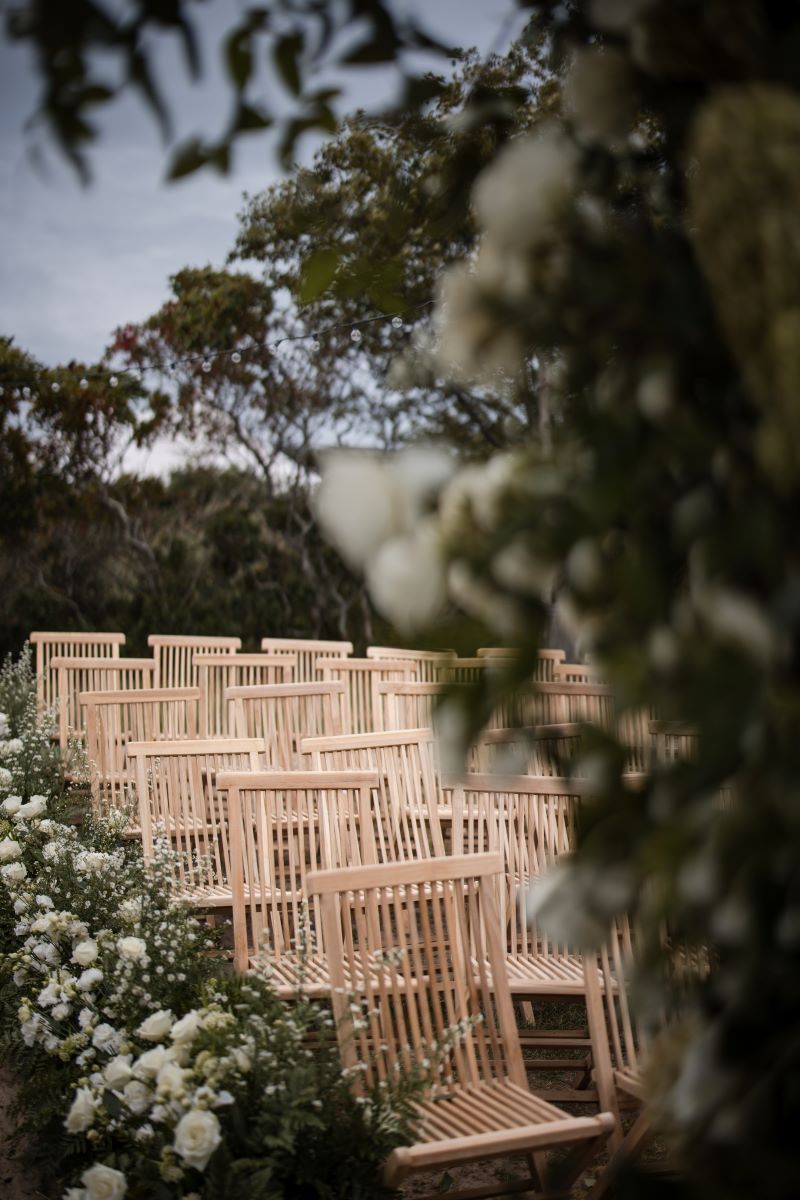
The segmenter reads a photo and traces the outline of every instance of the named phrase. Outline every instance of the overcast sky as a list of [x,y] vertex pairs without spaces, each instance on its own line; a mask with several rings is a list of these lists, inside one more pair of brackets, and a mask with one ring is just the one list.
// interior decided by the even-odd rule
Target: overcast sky
[[[101,118],[99,139],[91,153],[92,184],[86,189],[41,135],[26,134],[22,126],[36,104],[37,80],[27,52],[0,38],[0,331],[48,364],[100,357],[115,326],[141,320],[157,309],[166,297],[168,276],[185,265],[222,264],[233,242],[243,192],[257,192],[281,176],[268,136],[245,139],[236,151],[233,174],[223,179],[205,170],[171,186],[162,182],[165,152],[152,119],[134,97],[123,99]],[[169,89],[180,137],[195,132],[211,134],[225,126],[227,91],[215,69],[219,34],[237,17],[237,0],[215,0],[195,10],[202,19],[206,69],[200,86],[176,84]],[[486,50],[518,33],[524,21],[511,0],[396,0],[407,11],[424,12],[429,30],[449,42]],[[348,108],[373,108],[392,94],[393,74],[384,70],[365,69],[347,74]],[[179,60],[173,47],[165,46],[159,60],[159,79],[180,80]],[[35,144],[45,151],[46,170],[38,169],[30,151]],[[279,86],[265,74],[263,84],[274,102]],[[309,138],[300,157],[309,158],[315,145]]]

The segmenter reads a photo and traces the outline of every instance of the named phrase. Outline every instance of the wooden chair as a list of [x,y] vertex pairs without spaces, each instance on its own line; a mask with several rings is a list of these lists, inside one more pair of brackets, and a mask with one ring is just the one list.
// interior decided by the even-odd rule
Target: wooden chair
[[193,660],[196,653],[233,653],[241,648],[241,638],[199,635],[165,635],[153,634],[148,636],[148,646],[152,648],[156,666],[154,680],[154,687],[176,687],[199,686],[198,672]]
[[557,664],[553,678],[557,682],[570,682],[589,683],[596,680],[596,676],[591,666],[587,664],[567,663],[566,662]]
[[321,671],[324,680],[330,682],[341,682],[345,684],[345,708],[344,713],[345,731],[352,733],[367,733],[381,729],[381,711],[376,689],[379,683],[390,681],[413,681],[416,677],[416,664],[408,659],[329,658],[321,657],[317,659],[317,669]]
[[377,646],[369,646],[366,651],[367,658],[378,660],[383,659],[390,659],[396,661],[404,660],[413,663],[416,669],[416,678],[421,682],[436,682],[439,678],[440,671],[443,665],[457,657],[454,650],[430,651],[424,651]]
[[322,680],[322,674],[317,669],[316,663],[319,657],[347,657],[353,654],[352,642],[329,640],[285,638],[274,638],[266,637],[261,640],[261,650],[271,654],[295,654],[297,658],[295,677],[296,682],[313,682]]
[[59,739],[62,749],[66,748],[70,737],[78,741],[84,741],[85,732],[79,698],[80,693],[119,690],[138,690],[151,687],[154,673],[154,663],[152,659],[142,658],[55,656],[50,660],[50,669],[56,672],[57,680]]
[[[416,1142],[393,1151],[384,1166],[383,1183],[393,1189],[412,1173],[517,1153],[526,1155],[532,1177],[523,1186],[550,1192],[545,1151],[572,1144],[571,1160],[561,1163],[559,1185],[565,1189],[606,1142],[615,1125],[610,1112],[575,1118],[529,1091],[506,979],[495,887],[503,863],[498,855],[469,855],[418,862],[313,872],[305,879],[311,897],[319,900],[331,979],[331,996],[343,1064],[361,1096],[380,1086],[391,1088],[401,1074],[415,1073],[425,1087],[417,1106]],[[507,1192],[508,1185],[498,1181],[496,1195]],[[476,1192],[449,1192],[455,1200]]]
[[433,712],[438,696],[442,695],[444,688],[441,683],[427,681],[423,682],[388,681],[376,683],[375,692],[379,724],[377,728],[387,730],[432,727]]
[[[558,649],[539,649],[538,654],[538,664],[534,674],[534,679],[542,681],[552,680],[556,678],[556,673],[566,658],[565,651]],[[515,657],[519,651],[510,647],[481,647],[476,652],[476,656],[480,658],[502,659]]]
[[161,830],[175,852],[175,889],[177,895],[201,908],[227,906],[232,904],[231,863],[227,802],[221,796],[217,783],[220,773],[228,771],[258,771],[263,769],[263,741],[255,739],[224,738],[129,743],[127,750],[129,759],[134,763],[140,828],[145,859],[152,860]]
[[199,689],[146,689],[123,691],[81,692],[78,698],[85,712],[86,750],[90,765],[93,809],[97,813],[105,813],[114,808],[127,808],[135,802],[135,769],[127,756],[127,744],[133,742],[196,738],[199,732],[201,694]]
[[198,678],[198,685],[202,691],[201,730],[204,737],[226,736],[232,731],[229,725],[229,705],[225,697],[226,690],[231,687],[268,685],[293,682],[296,663],[296,655],[247,654],[235,652],[221,653],[195,653],[193,661],[193,668]]
[[427,858],[444,855],[446,846],[443,825],[452,817],[452,809],[441,787],[433,732],[429,728],[303,739],[300,745],[301,753],[310,758],[313,769],[333,771],[365,770],[378,772],[378,791],[372,802],[377,861],[390,862]]
[[225,695],[230,708],[229,724],[236,736],[259,737],[265,741],[268,767],[279,770],[301,769],[306,763],[299,748],[302,739],[309,736],[333,735],[342,733],[345,696],[345,683],[300,683],[228,688]]
[[52,667],[52,659],[71,656],[98,658],[102,657],[119,658],[120,648],[126,641],[124,633],[74,633],[35,631],[30,634],[29,641],[35,648],[35,660],[37,703],[40,714],[56,705],[59,699],[57,687],[57,670]]
[[305,881],[309,872],[322,867],[340,867],[374,860],[374,851],[362,845],[362,836],[371,830],[371,796],[378,784],[375,772],[222,772],[216,781],[220,790],[227,793],[233,892],[234,966],[240,973],[250,970],[266,974],[284,1000],[300,994],[326,998],[331,982],[319,915],[319,900],[310,901]]

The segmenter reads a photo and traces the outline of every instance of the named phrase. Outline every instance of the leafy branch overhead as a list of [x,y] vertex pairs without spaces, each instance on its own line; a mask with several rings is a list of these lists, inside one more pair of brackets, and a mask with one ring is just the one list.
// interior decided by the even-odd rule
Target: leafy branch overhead
[[[31,121],[42,124],[85,183],[90,179],[89,147],[98,137],[97,113],[125,94],[136,93],[152,115],[164,141],[170,146],[166,177],[177,180],[207,165],[224,174],[230,170],[234,145],[240,137],[278,126],[278,151],[285,166],[293,160],[298,139],[308,131],[332,132],[337,125],[333,103],[342,95],[339,86],[317,86],[317,76],[362,65],[393,64],[403,78],[403,109],[421,106],[437,94],[441,85],[410,64],[409,55],[417,50],[447,58],[455,52],[426,32],[414,17],[396,12],[387,0],[350,0],[340,5],[321,0],[279,0],[242,6],[239,19],[225,30],[213,59],[220,60],[230,95],[231,116],[219,137],[198,132],[174,145],[174,115],[155,64],[163,44],[178,38],[186,80],[200,85],[210,68],[201,48],[202,18],[211,5],[195,0],[135,0],[123,6],[106,5],[99,0],[23,0],[6,11],[5,37],[32,50],[42,84],[41,99]],[[264,71],[279,80],[285,95],[280,114],[265,96]]]

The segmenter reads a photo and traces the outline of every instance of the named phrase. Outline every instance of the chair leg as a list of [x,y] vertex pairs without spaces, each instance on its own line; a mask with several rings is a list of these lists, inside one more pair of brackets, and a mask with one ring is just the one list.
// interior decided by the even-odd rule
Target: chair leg
[[650,1122],[649,1115],[643,1112],[638,1117],[622,1141],[614,1151],[608,1163],[603,1169],[595,1184],[587,1194],[587,1200],[601,1200],[613,1185],[625,1164],[633,1157],[641,1143],[650,1131]]

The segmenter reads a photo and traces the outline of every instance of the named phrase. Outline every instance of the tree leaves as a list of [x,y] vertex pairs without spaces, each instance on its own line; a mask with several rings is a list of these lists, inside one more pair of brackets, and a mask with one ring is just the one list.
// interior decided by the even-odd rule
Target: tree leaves
[[321,247],[311,253],[302,266],[297,292],[300,303],[305,304],[321,295],[331,284],[336,274],[340,260],[339,252],[331,248]]

